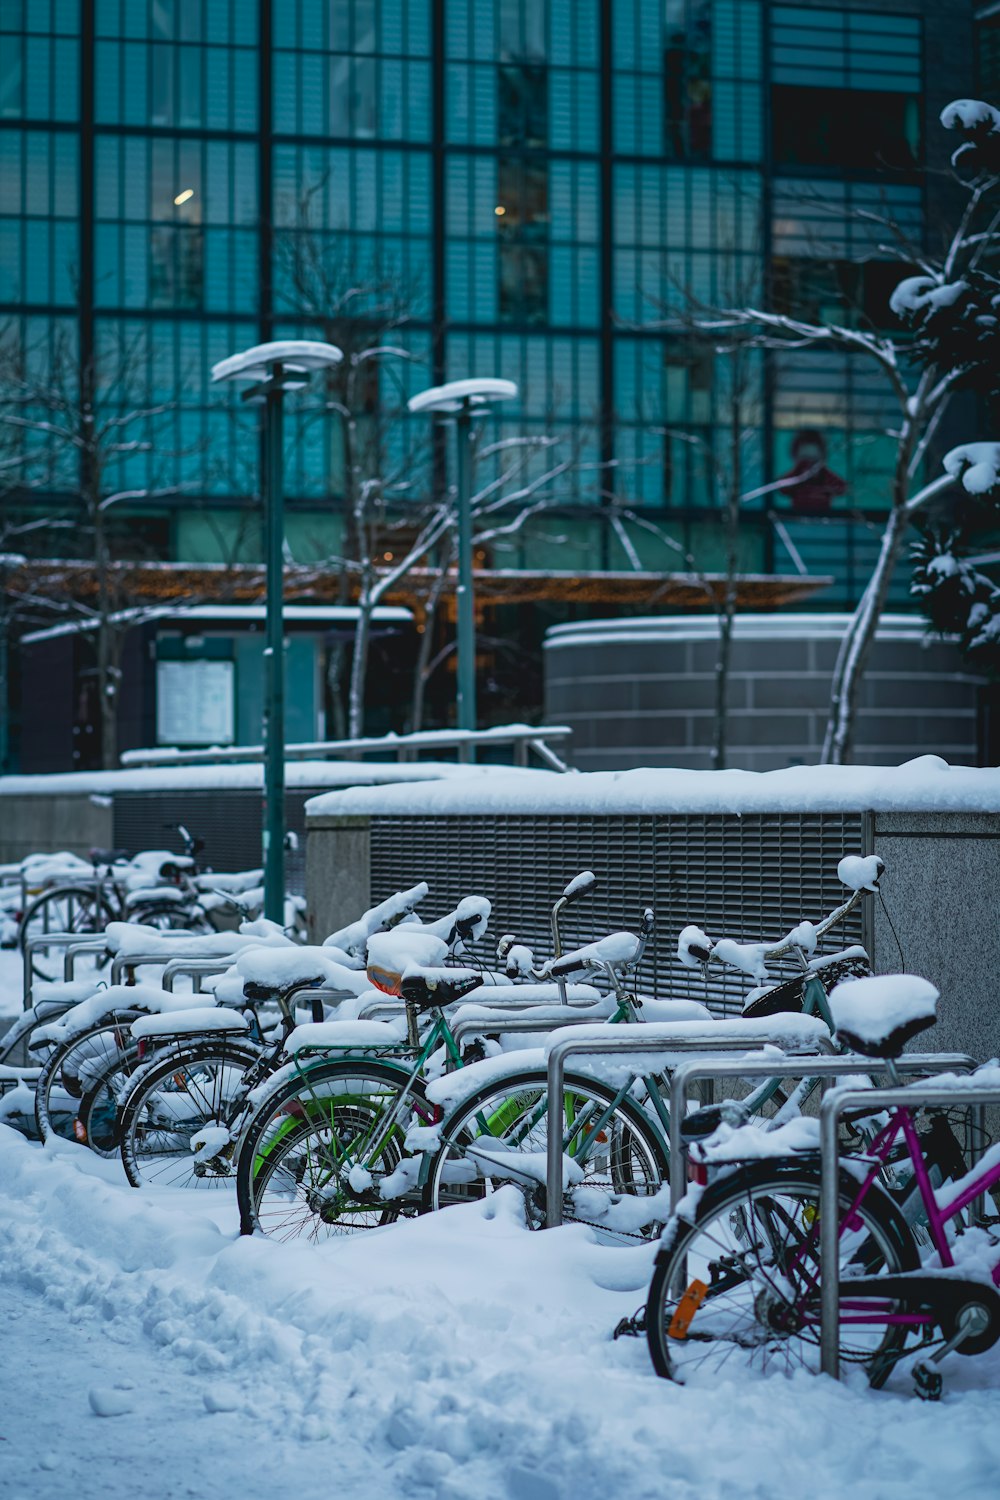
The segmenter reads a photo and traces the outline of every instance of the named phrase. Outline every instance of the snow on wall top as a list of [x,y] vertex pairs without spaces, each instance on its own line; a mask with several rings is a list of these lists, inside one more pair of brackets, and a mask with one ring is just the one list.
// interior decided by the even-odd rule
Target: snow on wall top
[[306,807],[308,815],[545,814],[584,813],[740,813],[786,811],[901,811],[1000,812],[1000,768],[951,767],[942,758],[928,754],[896,767],[846,766],[802,766],[767,772],[714,771],[656,768],[564,775],[542,771],[522,771],[516,776],[500,768],[479,777],[424,783],[419,787],[356,787],[311,798]]
[[[218,765],[172,766],[99,771],[0,776],[0,797],[44,794],[99,795],[136,791],[261,788],[263,784],[262,763],[233,763]],[[286,782],[289,788],[303,788],[410,782],[480,774],[489,768],[444,762],[374,763],[335,761],[297,761],[286,764]]]

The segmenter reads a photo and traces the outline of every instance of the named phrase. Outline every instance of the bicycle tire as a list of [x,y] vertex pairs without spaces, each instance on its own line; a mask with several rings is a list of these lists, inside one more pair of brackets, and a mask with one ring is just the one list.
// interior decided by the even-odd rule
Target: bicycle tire
[[204,912],[181,903],[152,900],[148,903],[139,903],[129,908],[128,920],[163,931],[188,931],[197,935],[208,935],[216,931]]
[[[131,1023],[141,1012],[133,1010],[115,1012],[54,1046],[42,1065],[35,1087],[34,1108],[36,1128],[42,1142],[54,1137],[72,1140],[80,1140],[76,1127],[79,1117],[78,1101],[111,1061],[122,1058],[135,1047],[129,1031]],[[55,1108],[56,1094],[60,1089],[64,1096],[61,1108]],[[66,1103],[73,1100],[71,1109]]]
[[[50,932],[74,932],[83,937],[100,934],[119,915],[103,894],[99,895],[92,885],[64,885],[41,893],[25,909],[19,929],[18,942],[23,956],[30,938]],[[53,954],[43,951],[32,955],[32,973],[43,981],[61,980],[63,976],[63,957],[61,952]]]
[[[284,1241],[306,1238],[314,1242],[383,1225],[422,1207],[419,1194],[406,1192],[388,1201],[380,1196],[380,1186],[407,1156],[404,1139],[412,1108],[426,1109],[423,1083],[404,1069],[371,1057],[322,1062],[283,1082],[264,1099],[244,1131],[237,1162],[236,1184],[242,1234],[258,1233]],[[359,1156],[409,1084],[408,1103],[384,1144],[379,1160],[364,1167],[371,1184],[351,1187],[347,1162],[353,1149]]]
[[233,1183],[231,1153],[225,1157],[221,1151],[207,1162],[197,1160],[190,1141],[202,1130],[222,1120],[246,1070],[259,1060],[260,1050],[241,1034],[238,1038],[190,1040],[157,1053],[137,1075],[121,1107],[118,1126],[120,1152],[127,1179],[133,1187],[210,1188]]
[[[741,1362],[747,1367],[820,1368],[818,1232],[820,1185],[819,1169],[805,1163],[762,1163],[738,1169],[704,1191],[692,1222],[675,1218],[668,1227],[654,1269],[646,1310],[646,1335],[651,1359],[658,1376],[682,1380],[716,1377],[721,1367],[738,1376]],[[871,1185],[843,1239],[843,1270],[862,1267],[866,1275],[907,1271],[919,1267],[918,1250],[899,1210],[877,1184]],[[872,1387],[884,1384],[906,1341],[905,1327],[865,1325],[841,1337],[841,1360],[864,1367]],[[846,1215],[857,1197],[859,1183],[845,1172],[840,1189],[841,1212]]]
[[[547,1145],[544,1105],[547,1095],[546,1073],[528,1069],[483,1086],[447,1118],[441,1128],[442,1143],[429,1168],[426,1187],[426,1208],[432,1210],[486,1195],[504,1181],[517,1180],[513,1167],[508,1177],[500,1170],[488,1176],[483,1159],[471,1159],[469,1150],[487,1135],[506,1151],[527,1151],[537,1160],[526,1178],[537,1182]],[[593,1078],[578,1074],[566,1074],[563,1112],[571,1127],[564,1138],[570,1154],[584,1170],[584,1185],[606,1195],[646,1196],[656,1192],[668,1179],[668,1152],[648,1117],[630,1097],[617,1099],[617,1091]],[[611,1110],[609,1121],[590,1139],[586,1110],[590,1103],[599,1112],[595,1125]],[[563,1215],[601,1228],[602,1213],[573,1209]],[[539,1184],[531,1196],[540,1207],[545,1193]]]

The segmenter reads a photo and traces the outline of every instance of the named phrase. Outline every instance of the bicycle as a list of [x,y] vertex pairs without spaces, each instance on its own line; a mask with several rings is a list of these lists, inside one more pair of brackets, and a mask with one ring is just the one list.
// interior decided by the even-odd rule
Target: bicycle
[[[546,1217],[544,1173],[527,1159],[519,1167],[518,1154],[543,1160],[547,1144],[547,1072],[537,1063],[518,1071],[515,1059],[507,1076],[493,1077],[450,1111],[440,1130],[440,1148],[426,1170],[426,1207],[434,1209],[486,1193],[504,1181],[515,1181],[524,1189],[530,1222],[543,1224]],[[637,1141],[609,1139],[608,1169],[602,1201],[571,1187],[565,1198],[564,1217],[603,1230],[613,1227],[610,1201],[616,1193],[654,1198],[667,1176],[669,1159],[669,1107],[662,1076],[629,1072],[617,1088],[609,1090],[585,1112],[568,1106],[563,1123],[563,1152],[572,1160],[580,1149],[589,1152],[616,1110],[632,1106],[637,1088],[650,1138],[648,1149],[637,1150]],[[832,1030],[826,990],[846,974],[870,971],[867,954],[860,947],[810,961],[806,953],[852,912],[871,885],[866,882],[817,925],[801,923],[778,944],[735,945],[727,939],[715,944],[697,927],[685,927],[679,938],[678,957],[688,968],[734,960],[753,950],[757,978],[766,973],[766,964],[793,955],[802,969],[793,979],[772,987],[744,1008],[744,1015],[755,1019],[789,1011],[817,1018]],[[602,970],[619,1003],[608,1025],[642,1023],[642,1000],[625,990],[616,973],[638,967],[652,923],[652,913],[647,912],[631,957],[609,963],[607,954],[620,947],[624,934],[581,948],[535,970],[527,953],[508,936],[500,941],[520,972],[564,980],[582,968]],[[797,1113],[816,1085],[806,1078],[787,1100],[780,1092],[780,1079],[765,1080],[743,1103],[747,1112],[759,1115],[772,1101],[780,1104],[779,1116]],[[655,1217],[642,1227],[631,1213],[632,1232],[647,1236],[657,1231]],[[883,864],[875,856],[865,870],[877,883]]]
[[[133,1028],[159,1049],[133,1076],[119,1107],[117,1129],[125,1172],[131,1185],[214,1186],[233,1179],[237,1146],[245,1126],[252,1096],[283,1066],[287,1041],[298,1024],[290,1000],[325,982],[322,964],[312,975],[300,973],[286,982],[245,980],[241,988],[242,1020],[231,1012],[227,1030],[210,1029],[200,1012],[189,1016],[183,1030],[176,1015],[155,1023],[141,1022]],[[428,891],[423,883],[372,908],[362,919],[330,937],[317,954],[336,956],[336,961],[357,967],[366,941],[406,920]],[[412,930],[427,934],[444,925],[457,942],[468,936],[484,921],[480,904],[465,918],[450,917]],[[278,1011],[276,1025],[264,1025],[259,1007],[272,1004]],[[313,1021],[323,1021],[322,1002],[313,1001]],[[296,949],[297,969],[308,950]]]
[[[656,1262],[646,1309],[646,1332],[653,1365],[659,1375],[682,1380],[738,1365],[818,1368],[821,1318],[822,1270],[819,1257],[820,1175],[816,1152],[786,1152],[784,1159],[746,1163],[735,1140],[715,1144],[711,1136],[701,1149],[705,1181],[667,1226]],[[916,1334],[920,1352],[936,1351],[913,1370],[918,1394],[933,1400],[941,1393],[940,1360],[948,1353],[976,1354],[992,1346],[1000,1335],[1000,1255],[995,1237],[976,1243],[979,1276],[964,1278],[946,1230],[949,1225],[967,1233],[966,1210],[1000,1183],[1000,1160],[962,1174],[944,1194],[935,1194],[926,1147],[910,1109],[899,1106],[879,1126],[864,1154],[842,1160],[839,1188],[840,1358],[861,1368],[873,1389],[882,1386],[908,1350],[909,1335]],[[853,1050],[880,1060],[894,1085],[900,1084],[895,1062],[907,1040],[935,1022],[937,991],[925,981],[908,977],[909,1005],[878,1014],[886,975],[839,985],[829,999],[839,1037]],[[900,1144],[909,1161],[939,1269],[923,1267],[920,1247],[896,1201],[881,1182],[884,1167],[897,1159]]]

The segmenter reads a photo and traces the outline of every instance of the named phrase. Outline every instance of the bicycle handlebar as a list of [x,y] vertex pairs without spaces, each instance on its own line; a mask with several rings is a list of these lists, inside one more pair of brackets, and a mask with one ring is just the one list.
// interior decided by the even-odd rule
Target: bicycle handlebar
[[[694,968],[715,962],[761,978],[767,963],[796,950],[802,953],[813,951],[819,939],[845,919],[865,895],[877,889],[885,867],[881,859],[875,856],[877,867],[869,883],[854,888],[848,898],[817,924],[802,921],[777,943],[771,946],[764,944],[738,944],[726,938],[714,943],[699,927],[686,926],[678,937],[678,959],[685,967]],[[754,960],[754,968],[748,966],[750,960]]]

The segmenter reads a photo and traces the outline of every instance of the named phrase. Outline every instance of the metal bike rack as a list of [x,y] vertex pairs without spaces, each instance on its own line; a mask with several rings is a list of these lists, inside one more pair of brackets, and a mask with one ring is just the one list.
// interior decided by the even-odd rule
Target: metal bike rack
[[[178,943],[178,951],[175,955],[167,954],[161,950],[141,951],[130,953],[117,953],[111,962],[110,985],[117,985],[123,982],[122,976],[126,970],[147,966],[165,968],[168,963],[179,961],[197,961],[209,957],[226,957],[226,955],[206,955],[198,950],[185,952],[179,943],[185,938],[190,939],[198,935],[179,931],[176,935]],[[225,967],[230,967],[235,955],[231,955]]]
[[301,985],[287,992],[286,1001],[290,1012],[294,1012],[295,1004],[307,1001],[312,1005],[315,1011],[315,1002],[338,1004],[344,1000],[353,998],[355,992],[330,986],[319,986]]
[[[780,1046],[788,1034],[769,1036],[759,1033],[751,1037],[718,1036],[707,1033],[702,1036],[671,1039],[636,1036],[632,1027],[626,1029],[627,1034],[585,1039],[567,1038],[556,1041],[549,1052],[547,1068],[547,1106],[550,1120],[561,1114],[560,1100],[564,1087],[566,1058],[570,1055],[596,1055],[648,1053],[667,1058],[678,1052],[734,1051],[751,1053],[766,1045]],[[546,1228],[562,1225],[563,1157],[561,1133],[549,1129],[547,1142]],[[822,1051],[795,1055],[813,1062],[822,1061],[821,1053],[832,1052],[832,1043],[826,1038],[816,1038],[815,1045]],[[806,1077],[812,1072],[812,1066],[801,1069]],[[674,1174],[671,1155],[671,1184],[673,1188]],[[671,1126],[674,1117],[671,1104]]]
[[[839,1222],[839,1179],[840,1157],[837,1138],[837,1125],[842,1114],[849,1109],[872,1106],[877,1110],[948,1104],[963,1104],[976,1110],[981,1118],[984,1106],[1000,1104],[1000,1086],[958,1088],[945,1086],[934,1076],[925,1082],[860,1091],[849,1087],[830,1089],[820,1106],[821,1193],[820,1202],[821,1338],[821,1371],[839,1380]],[[954,1061],[945,1055],[936,1054],[934,1073],[955,1067]],[[912,1062],[912,1054],[895,1060],[899,1072],[910,1071],[902,1065]]]
[[548,1033],[570,1026],[594,1025],[593,1018],[586,1014],[576,1015],[570,1010],[565,1017],[535,1017],[530,1014],[531,1007],[526,1007],[523,1016],[505,1016],[492,1019],[482,1017],[463,1019],[452,1024],[452,1031],[456,1044],[460,1044],[471,1036],[480,1036],[485,1032],[491,1035],[509,1034]]
[[169,993],[173,993],[175,979],[179,977],[189,977],[193,979],[192,993],[201,993],[201,978],[224,973],[231,967],[231,961],[211,958],[193,959],[178,958],[169,960],[162,970],[161,987]]
[[106,950],[106,944],[104,936],[82,939],[67,947],[64,954],[63,975],[64,982],[70,982],[74,980],[76,959],[89,953],[98,953]]
[[[770,1077],[819,1078],[825,1093],[836,1077],[850,1074],[867,1075],[880,1072],[879,1060],[851,1054],[814,1059],[803,1067],[801,1055],[771,1060],[729,1061],[716,1064],[694,1061],[681,1064],[671,1077],[669,1098],[671,1169],[671,1208],[673,1212],[684,1193],[687,1178],[686,1149],[681,1133],[690,1085],[705,1078],[720,1079],[735,1077],[765,1079]],[[937,1073],[945,1069],[972,1072],[979,1064],[967,1054],[929,1053],[911,1053],[897,1059],[896,1066],[902,1073]],[[875,1098],[876,1090],[854,1091],[863,1094],[863,1105]]]
[[27,1010],[31,1004],[32,980],[32,961],[35,953],[57,948],[67,948],[81,941],[79,933],[62,933],[55,932],[30,938],[25,944],[23,950],[23,1009]]

